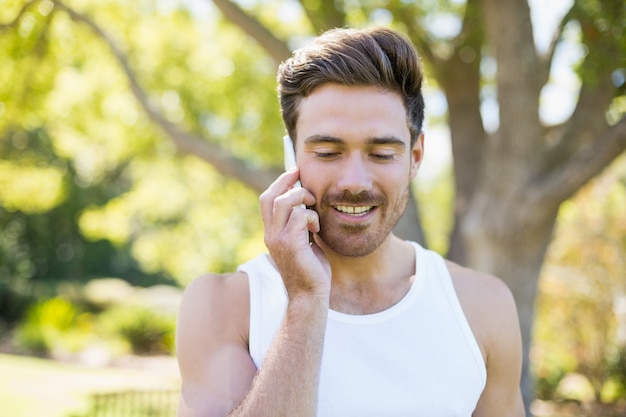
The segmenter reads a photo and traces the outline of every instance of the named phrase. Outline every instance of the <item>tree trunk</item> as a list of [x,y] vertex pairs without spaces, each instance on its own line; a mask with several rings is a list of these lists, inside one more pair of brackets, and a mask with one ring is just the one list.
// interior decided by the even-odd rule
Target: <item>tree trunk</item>
[[480,182],[462,225],[469,265],[503,279],[512,291],[517,304],[523,341],[522,391],[527,413],[532,399],[532,389],[528,359],[531,342],[534,305],[540,271],[556,218],[558,202],[550,206],[546,200],[526,198],[536,179],[537,154],[543,147],[543,131],[539,118],[539,99],[541,88],[540,62],[535,51],[528,3],[524,0],[481,0],[488,42],[493,48],[497,64],[496,82],[499,107],[499,129],[488,141]]
[[469,264],[476,269],[490,273],[502,279],[509,287],[514,295],[518,311],[523,342],[523,361],[521,386],[527,413],[533,398],[532,381],[529,365],[529,357],[534,317],[534,301],[536,296],[540,272],[548,246],[551,240],[559,205],[546,206],[539,208],[539,204],[525,201],[523,194],[518,194],[516,198],[508,198],[509,203],[497,204],[492,203],[507,197],[496,194],[494,189],[486,188],[478,192],[463,223],[463,233]]

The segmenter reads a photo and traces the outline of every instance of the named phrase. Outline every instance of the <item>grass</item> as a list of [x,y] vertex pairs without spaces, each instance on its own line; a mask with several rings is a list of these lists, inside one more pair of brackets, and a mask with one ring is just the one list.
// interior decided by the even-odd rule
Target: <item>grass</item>
[[14,417],[66,417],[86,412],[90,404],[90,396],[95,393],[112,392],[135,389],[177,389],[179,385],[179,377],[170,373],[114,368],[98,368],[60,363],[54,361],[10,355],[0,354],[0,401],[3,415]]

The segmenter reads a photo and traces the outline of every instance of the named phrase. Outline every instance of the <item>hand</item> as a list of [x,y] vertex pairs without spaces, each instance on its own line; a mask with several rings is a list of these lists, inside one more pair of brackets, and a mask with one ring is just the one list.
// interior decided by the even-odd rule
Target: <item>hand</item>
[[315,242],[309,242],[309,233],[317,234],[320,229],[318,213],[313,210],[301,207],[299,205],[311,206],[315,204],[315,198],[313,194],[301,187],[293,188],[299,177],[299,170],[295,169],[282,174],[260,197],[261,211],[265,229],[265,243],[282,276],[290,299],[302,295],[329,296],[331,276],[330,266],[326,257],[323,252]]

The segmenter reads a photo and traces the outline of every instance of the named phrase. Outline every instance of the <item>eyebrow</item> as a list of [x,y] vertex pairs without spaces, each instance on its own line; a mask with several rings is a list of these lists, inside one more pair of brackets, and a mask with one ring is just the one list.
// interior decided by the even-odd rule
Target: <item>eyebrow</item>
[[[368,145],[390,145],[396,147],[402,148],[406,148],[406,143],[402,140],[394,136],[384,136],[380,137],[371,137],[366,139],[365,143]],[[313,144],[342,144],[346,142],[344,140],[333,136],[322,134],[318,134],[305,138],[304,142],[306,145]]]

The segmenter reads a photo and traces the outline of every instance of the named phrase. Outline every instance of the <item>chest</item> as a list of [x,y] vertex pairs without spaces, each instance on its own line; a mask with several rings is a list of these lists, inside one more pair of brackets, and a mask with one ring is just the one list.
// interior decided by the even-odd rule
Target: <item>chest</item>
[[319,401],[319,417],[366,417],[370,416],[409,417],[421,416],[436,417],[471,416],[484,387],[484,365],[476,356],[475,351],[453,322],[447,325],[442,321],[425,322],[422,326],[417,320],[398,321],[392,324],[363,326],[335,322],[331,320],[328,325],[320,378]]

